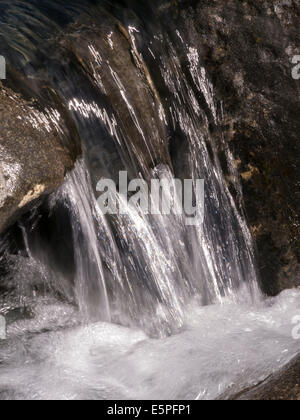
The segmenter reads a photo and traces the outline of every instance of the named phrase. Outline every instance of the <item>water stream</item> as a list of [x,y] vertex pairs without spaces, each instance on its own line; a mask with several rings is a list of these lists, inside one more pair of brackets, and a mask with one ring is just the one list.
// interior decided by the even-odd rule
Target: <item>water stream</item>
[[[39,101],[52,109],[65,130],[58,129],[63,141],[72,143],[66,115],[73,121],[82,144],[82,154],[58,191],[48,198],[41,208],[34,209],[19,225],[20,250],[11,252],[4,239],[1,246],[9,267],[1,281],[11,286],[0,299],[0,313],[6,315],[21,307],[30,314],[8,324],[6,341],[0,341],[0,398],[53,399],[166,398],[200,399],[215,398],[237,392],[264,379],[299,353],[299,342],[292,337],[292,318],[300,312],[299,291],[287,291],[273,301],[262,296],[256,271],[254,247],[243,209],[242,191],[236,172],[234,159],[223,138],[222,129],[224,119],[221,102],[217,101],[213,86],[203,65],[195,31],[188,23],[179,28],[163,25],[163,15],[156,15],[155,7],[148,4],[144,12],[138,8],[131,14],[128,9],[102,2],[90,9],[87,1],[64,7],[59,0],[44,8],[30,0],[27,11],[23,2],[4,5],[1,28],[7,28],[22,10],[23,17],[18,36],[2,32],[12,67],[29,75],[26,87]],[[187,226],[184,217],[173,212],[169,215],[143,215],[136,206],[127,205],[119,193],[116,200],[127,210],[126,214],[104,215],[97,205],[96,183],[103,177],[117,180],[119,171],[127,171],[129,179],[203,179],[205,184],[204,223],[197,226]],[[230,186],[220,161],[220,149],[225,156]],[[56,92],[55,100],[41,89],[41,82]],[[149,22],[141,19],[149,12]],[[36,33],[35,26],[40,25],[43,30]]]

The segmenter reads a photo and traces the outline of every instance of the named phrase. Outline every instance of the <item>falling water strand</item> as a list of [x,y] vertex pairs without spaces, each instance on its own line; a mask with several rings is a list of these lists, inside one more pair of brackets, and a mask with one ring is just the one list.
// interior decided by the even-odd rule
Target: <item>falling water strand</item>
[[87,320],[95,319],[99,319],[107,321],[111,321],[110,306],[108,298],[106,282],[104,276],[103,267],[99,250],[100,245],[97,235],[96,225],[97,221],[95,211],[95,201],[88,172],[82,164],[77,164],[72,172],[67,177],[65,184],[59,192],[58,196],[62,197],[70,208],[71,212],[71,219],[73,234],[76,272],[75,277],[75,293],[80,310]]

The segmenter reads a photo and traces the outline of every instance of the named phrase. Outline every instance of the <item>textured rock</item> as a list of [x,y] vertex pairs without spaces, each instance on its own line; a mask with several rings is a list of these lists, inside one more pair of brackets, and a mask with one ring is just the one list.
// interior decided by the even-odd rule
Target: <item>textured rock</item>
[[299,182],[300,176],[299,162],[300,152],[299,134],[300,130],[300,81],[292,78],[293,56],[300,54],[300,5],[298,1],[291,0],[273,1],[250,0],[242,1],[231,0],[227,1],[200,0],[178,2],[174,9],[178,11],[178,3],[185,11],[177,14],[177,25],[182,25],[182,19],[190,21],[191,34],[198,41],[204,64],[213,82],[218,99],[224,103],[224,130],[228,144],[234,155],[243,186],[247,216],[257,244],[259,266],[264,292],[273,295],[286,288],[300,285],[300,234],[299,210],[300,206]]
[[72,167],[72,160],[67,151],[60,144],[59,139],[60,123],[58,115],[50,109],[44,113],[36,110],[14,93],[1,85],[0,90],[0,233],[23,211],[26,210],[27,206],[42,195],[53,191],[62,183],[66,170]]
[[[96,24],[89,19],[81,19],[79,24],[71,25],[61,42],[65,50],[72,51],[84,70],[87,77],[98,91],[99,97],[107,101],[105,110],[100,108],[97,103],[89,104],[73,100],[70,104],[70,110],[96,116],[105,123],[110,132],[114,134],[123,150],[129,150],[133,160],[137,162],[138,168],[146,174],[152,168],[161,162],[171,165],[168,149],[168,138],[163,116],[161,101],[146,64],[135,45],[134,30],[126,27],[115,17],[102,10],[101,19]],[[98,147],[92,148],[97,155],[103,155],[103,144],[102,149]],[[89,155],[93,152],[89,150]]]
[[300,399],[300,359],[298,358],[290,363],[288,367],[286,367],[280,372],[274,375],[263,383],[252,389],[241,393],[233,398],[231,399],[244,400],[262,400],[266,401],[291,400],[295,401]]

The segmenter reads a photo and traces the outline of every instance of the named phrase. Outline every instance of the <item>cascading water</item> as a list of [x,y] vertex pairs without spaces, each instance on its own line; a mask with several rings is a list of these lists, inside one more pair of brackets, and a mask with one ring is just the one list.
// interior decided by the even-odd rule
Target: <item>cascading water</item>
[[[82,141],[83,154],[59,190],[49,198],[46,208],[50,216],[64,207],[64,217],[70,225],[68,258],[71,267],[66,277],[41,246],[40,237],[31,232],[41,230],[38,208],[21,229],[25,245],[24,253],[9,258],[17,273],[14,281],[18,286],[24,282],[23,266],[35,267],[24,304],[32,307],[35,317],[8,325],[8,341],[0,351],[0,398],[81,398],[215,398],[223,393],[233,384],[234,391],[263,379],[274,369],[273,359],[283,364],[297,353],[295,343],[284,332],[289,320],[282,308],[284,296],[271,309],[264,305],[257,280],[252,239],[243,214],[241,189],[235,173],[234,161],[222,135],[223,116],[221,103],[216,100],[213,87],[202,65],[194,33],[188,24],[183,28],[163,27],[161,17],[151,26],[132,16],[121,19],[125,11],[103,2],[91,12],[84,1],[64,10],[63,16],[68,24],[63,35],[58,37],[52,59],[46,58],[47,51],[42,38],[62,22],[53,22],[53,9],[38,10],[39,6],[32,1],[32,8],[44,26],[44,33],[35,37],[47,66],[33,71],[37,63],[33,60],[22,69],[37,80],[28,87],[44,103],[46,94],[39,90],[40,81],[45,79],[55,90],[61,106],[75,122]],[[117,200],[126,212],[115,215],[104,215],[97,204],[96,184],[103,176],[117,181],[119,171],[127,171],[129,179],[141,178],[150,183],[150,179],[205,179],[204,223],[198,226],[187,226],[184,217],[173,212],[169,215],[145,215],[135,206],[128,204],[117,192]],[[220,147],[224,151],[235,195],[228,186],[219,159]],[[264,339],[264,356],[257,362],[259,374],[255,373],[255,346]],[[297,291],[285,294],[291,311],[298,310]],[[12,53],[11,64],[18,69],[24,65]],[[31,18],[27,15],[22,27],[31,30]],[[31,287],[37,277],[46,287]],[[251,354],[248,359],[242,354],[247,345]],[[57,330],[82,324],[88,325],[63,331]],[[79,10],[82,14],[78,22],[73,21]],[[30,341],[30,332],[41,332]],[[55,1],[55,7],[61,11],[61,1]],[[26,48],[19,39],[19,52]],[[21,355],[23,344],[27,350],[26,356]],[[0,313],[10,313],[6,305]],[[58,369],[49,375],[51,365]],[[25,344],[17,340],[23,334]],[[10,346],[15,349],[12,356]]]
[[[169,111],[165,109],[156,90],[135,38],[138,29],[129,27],[130,44],[147,81],[152,89],[157,106],[152,112],[163,127],[160,132],[178,130],[186,147],[185,158],[189,172],[172,173],[173,169],[165,165],[165,174],[161,174],[162,179],[178,176],[205,180],[205,224],[195,228],[185,226],[184,221],[175,216],[153,217],[141,215],[137,209],[128,208],[127,215],[105,219],[97,210],[87,166],[84,162],[79,164],[63,188],[63,196],[71,198],[76,260],[76,285],[80,290],[79,306],[87,308],[98,306],[98,311],[108,313],[109,304],[119,312],[118,320],[123,323],[126,318],[133,320],[147,330],[154,329],[156,334],[164,334],[184,325],[184,305],[192,298],[198,298],[199,302],[206,304],[221,300],[228,295],[237,300],[242,290],[246,299],[259,299],[251,237],[245,221],[236,208],[223,176],[216,151],[213,145],[213,156],[209,155],[207,143],[213,144],[208,119],[196,99],[195,95],[202,95],[217,128],[220,123],[212,86],[199,62],[198,51],[194,48],[186,47],[189,74],[194,83],[195,93],[182,69],[175,49],[167,35],[160,34],[148,43],[157,50],[161,50],[157,59],[152,52],[150,65],[160,69],[168,99]],[[147,147],[142,151],[135,147],[136,142],[119,128],[123,121],[118,121],[114,114],[109,117],[109,109],[79,97],[69,100],[69,109],[74,113],[79,125],[87,127],[93,138],[97,136],[94,126],[97,121],[106,128],[116,148],[121,148],[122,154],[127,155],[121,140],[131,149],[131,164],[121,168],[132,173],[139,167],[144,177],[152,176],[150,168],[144,164],[148,160],[153,165],[159,158],[156,145],[157,135],[147,136],[147,124],[139,117],[140,111],[130,99],[130,93],[122,80],[122,69],[113,68],[114,62],[104,61],[98,48],[89,41],[86,50],[90,52],[84,58],[85,68],[93,68],[93,81],[95,89],[110,99],[103,83],[103,74],[107,67],[106,84],[119,93],[124,112],[136,134]],[[102,150],[92,156],[102,172],[114,179],[114,174],[109,166],[99,162]],[[109,39],[112,51],[117,35],[109,28],[103,39]],[[94,285],[97,278],[101,278],[101,286],[95,294]],[[105,279],[101,260],[105,262],[107,270]],[[168,54],[162,49],[164,45],[168,45]],[[170,122],[166,116],[168,112],[173,116]],[[107,298],[107,289],[111,289],[111,296]],[[101,301],[100,295],[106,296],[105,301]],[[95,260],[98,271],[94,271]],[[166,162],[172,162],[167,155]],[[101,251],[104,242],[105,252]],[[90,293],[83,292],[90,288]]]
[[95,202],[87,171],[85,171],[83,167],[78,165],[70,175],[62,192],[62,198],[66,200],[71,209],[71,213],[73,233],[75,258],[76,263],[75,280],[75,295],[80,310],[87,320],[95,318],[107,321],[111,320],[110,310],[104,272],[99,250],[98,238],[95,223]]

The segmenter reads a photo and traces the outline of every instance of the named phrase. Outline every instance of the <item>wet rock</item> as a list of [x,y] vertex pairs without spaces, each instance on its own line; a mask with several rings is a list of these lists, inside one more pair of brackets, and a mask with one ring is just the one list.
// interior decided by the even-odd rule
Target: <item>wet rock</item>
[[18,307],[10,310],[5,313],[5,318],[7,325],[9,325],[20,320],[22,320],[26,319],[26,320],[35,318],[34,317],[34,313],[32,309],[28,307]]
[[298,358],[294,360],[286,367],[278,373],[269,378],[264,382],[251,390],[247,390],[232,398],[236,400],[262,400],[267,401],[290,400],[300,400],[300,359]]
[[58,113],[51,109],[44,112],[38,111],[9,89],[0,85],[0,233],[36,200],[43,195],[52,192],[62,183],[66,171],[72,167],[72,159],[68,151],[59,142],[60,124],[60,118]]
[[224,104],[224,130],[227,142],[234,156],[243,187],[244,197],[248,220],[256,241],[262,285],[265,292],[274,295],[286,288],[300,285],[300,211],[300,196],[299,191],[300,167],[299,163],[300,151],[299,135],[300,131],[300,80],[295,80],[292,76],[292,57],[300,54],[300,3],[293,0],[272,1],[248,0],[241,2],[231,0],[224,2],[207,0],[189,1],[184,0],[179,3],[181,10],[176,23],[179,28],[189,21],[189,36],[198,43],[202,61],[212,79],[217,97]]
[[[96,102],[89,104],[73,100],[70,104],[70,109],[74,112],[86,113],[90,118],[97,117],[102,120],[107,129],[114,137],[123,154],[128,151],[127,166],[136,166],[138,172],[142,171],[147,176],[149,168],[153,168],[162,162],[171,165],[168,147],[168,137],[164,119],[165,119],[160,97],[146,64],[136,45],[137,30],[132,27],[126,27],[116,18],[102,9],[101,21],[95,23],[89,19],[81,19],[79,23],[70,26],[61,43],[68,52],[72,51],[93,85],[102,101],[106,101],[106,109],[102,109]],[[89,149],[88,154],[102,155],[104,147]],[[111,155],[109,159],[114,159]]]

